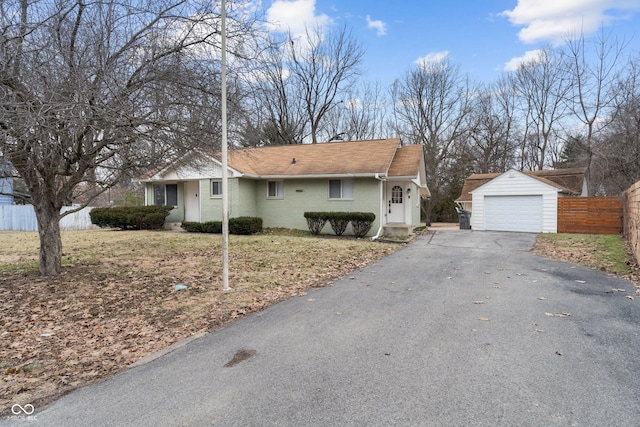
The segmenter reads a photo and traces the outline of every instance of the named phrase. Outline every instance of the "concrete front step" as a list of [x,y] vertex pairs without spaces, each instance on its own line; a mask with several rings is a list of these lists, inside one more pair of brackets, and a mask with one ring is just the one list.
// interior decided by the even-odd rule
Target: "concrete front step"
[[413,226],[409,224],[391,223],[384,226],[383,231],[383,235],[388,236],[403,236],[412,235]]

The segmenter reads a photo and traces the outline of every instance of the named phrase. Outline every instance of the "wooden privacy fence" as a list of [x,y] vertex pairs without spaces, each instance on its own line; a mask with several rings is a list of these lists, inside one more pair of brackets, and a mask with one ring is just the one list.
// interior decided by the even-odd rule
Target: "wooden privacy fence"
[[620,234],[623,230],[623,210],[621,197],[612,196],[610,197],[567,197],[558,199],[558,233],[614,234]]
[[637,262],[640,262],[640,181],[638,181],[623,193],[624,219],[624,235],[629,244]]

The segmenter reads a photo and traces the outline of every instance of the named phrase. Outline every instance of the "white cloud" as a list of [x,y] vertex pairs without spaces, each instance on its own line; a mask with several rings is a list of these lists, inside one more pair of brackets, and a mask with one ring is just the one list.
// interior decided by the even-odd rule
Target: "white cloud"
[[508,18],[513,25],[523,27],[519,33],[520,40],[526,43],[545,42],[559,44],[568,38],[575,38],[582,33],[588,34],[598,30],[603,25],[610,25],[614,20],[626,19],[630,15],[640,10],[640,3],[636,0],[518,0],[517,6],[512,10],[505,10],[500,15]]
[[347,109],[356,110],[360,110],[363,108],[363,104],[360,98],[354,98],[348,100],[344,102],[344,107]]
[[382,36],[386,35],[387,27],[386,23],[380,20],[371,20],[370,14],[366,16],[367,26],[367,27],[376,31],[377,36]]
[[315,0],[276,0],[267,11],[268,30],[279,32],[286,32],[290,31],[294,38],[305,34],[307,28],[311,30],[317,27],[323,28],[332,23],[331,18],[325,14],[316,15],[315,8]]
[[415,62],[418,66],[423,66],[427,64],[436,64],[445,61],[449,55],[449,51],[441,51],[439,52],[433,52],[419,58]]
[[534,62],[538,61],[543,50],[538,49],[536,50],[526,51],[524,55],[519,57],[515,57],[505,64],[504,71],[517,71],[519,66],[522,64]]

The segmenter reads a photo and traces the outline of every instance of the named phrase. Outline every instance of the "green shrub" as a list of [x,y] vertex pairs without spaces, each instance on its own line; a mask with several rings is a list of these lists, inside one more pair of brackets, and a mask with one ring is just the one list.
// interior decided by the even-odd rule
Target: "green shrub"
[[310,232],[314,235],[318,235],[324,227],[327,221],[326,212],[305,212],[304,216],[306,219]]
[[202,223],[198,222],[182,222],[181,227],[188,232],[205,233],[216,233],[218,234],[222,232],[222,221],[211,221]]
[[166,218],[174,207],[171,206],[133,206],[129,207],[93,208],[90,213],[91,223],[102,228],[117,228],[125,230],[148,229],[160,229],[164,224]]
[[305,212],[303,216],[307,219],[307,224],[311,233],[315,235],[319,234],[328,220],[332,229],[336,235],[342,235],[345,231],[350,221],[351,222],[354,235],[357,237],[364,237],[370,231],[372,224],[376,217],[374,213],[356,212]]
[[367,235],[370,230],[375,219],[375,214],[371,213],[366,213],[358,212],[353,214],[351,221],[353,233],[356,237],[361,238]]
[[[247,235],[254,234],[262,230],[262,219],[257,217],[238,217],[238,218],[229,218],[229,233],[237,235]],[[222,221],[212,221],[203,223],[195,222],[182,222],[181,227],[189,232],[206,233],[212,233],[217,234],[222,233]]]
[[347,227],[351,219],[351,213],[345,212],[328,212],[327,218],[334,233],[339,236],[343,234]]
[[229,219],[229,233],[237,235],[248,235],[257,233],[262,231],[262,219],[258,217],[238,217]]
[[208,221],[210,222],[201,223],[201,227],[200,228],[202,233],[209,233],[218,234],[222,233],[222,222],[220,221]]

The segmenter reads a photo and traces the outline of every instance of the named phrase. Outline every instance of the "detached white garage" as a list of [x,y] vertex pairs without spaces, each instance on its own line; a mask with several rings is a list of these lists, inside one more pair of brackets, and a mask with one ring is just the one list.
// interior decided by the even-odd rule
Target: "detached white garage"
[[532,176],[515,170],[510,170],[471,191],[473,208],[471,218],[472,229],[479,230],[557,233],[557,204],[558,194],[563,188],[546,179]]
[[543,231],[543,199],[542,195],[527,195],[499,196],[492,195],[484,197],[484,209],[485,213],[484,230],[491,230],[533,232],[539,233]]

